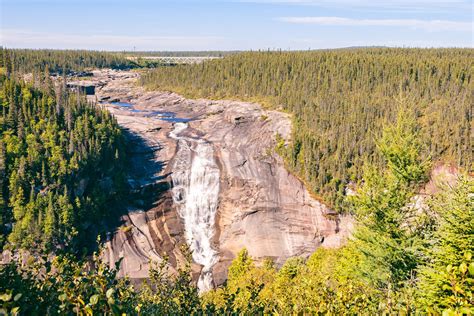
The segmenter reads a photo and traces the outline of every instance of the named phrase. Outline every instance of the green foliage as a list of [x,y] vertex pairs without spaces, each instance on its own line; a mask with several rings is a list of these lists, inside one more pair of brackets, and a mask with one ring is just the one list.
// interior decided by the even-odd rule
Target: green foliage
[[220,310],[226,312],[233,311],[237,313],[251,314],[261,314],[265,309],[266,305],[261,296],[261,292],[266,283],[270,281],[275,271],[272,264],[267,263],[262,267],[256,267],[252,259],[249,255],[247,250],[244,249],[239,252],[229,268],[228,277],[226,287],[223,291],[217,292],[217,295],[214,295],[213,301]]
[[5,315],[156,315],[201,315],[207,312],[218,310],[213,306],[207,306],[208,310],[202,309],[200,300],[195,283],[191,279],[191,255],[186,246],[182,250],[185,255],[183,264],[175,274],[168,272],[166,260],[153,266],[149,273],[149,278],[137,290],[132,286],[127,278],[117,278],[117,270],[122,261],[117,262],[115,268],[111,268],[102,261],[103,253],[94,253],[91,260],[80,260],[70,255],[60,255],[53,258],[49,257],[35,258],[30,257],[26,264],[22,264],[22,258],[5,265],[0,266],[0,314]]
[[208,313],[216,313],[223,314],[234,313],[252,315],[263,313],[266,309],[267,302],[262,295],[262,290],[266,284],[270,282],[274,277],[275,271],[272,262],[267,260],[262,267],[257,267],[245,248],[238,253],[230,266],[227,280],[225,288],[205,293],[203,297],[203,303]]
[[439,217],[439,228],[435,231],[433,245],[425,250],[428,261],[427,265],[420,269],[420,276],[419,291],[421,295],[420,303],[429,313],[438,313],[442,310],[443,314],[452,315],[470,314],[474,313],[474,262],[472,257],[474,253],[474,181],[468,177],[462,177],[456,187],[447,189],[432,202],[432,208]]
[[239,52],[240,51],[198,51],[195,50],[191,51],[124,51],[123,54],[127,56],[134,57],[144,57],[148,56],[155,57],[153,56],[174,57],[221,57]]
[[167,258],[158,264],[152,264],[149,274],[149,279],[145,281],[138,297],[139,302],[137,306],[137,310],[144,315],[189,315],[198,314],[201,310],[201,304],[196,285],[192,282],[191,275],[191,254],[187,246],[182,246],[181,250],[185,257],[185,261],[183,266],[179,268],[173,277],[169,272]]
[[58,257],[52,263],[55,270],[42,281],[50,285],[46,285],[56,290],[57,299],[59,300],[58,309],[59,314],[67,313],[74,311],[79,314],[87,315],[91,315],[99,313],[104,314],[113,314],[117,315],[130,310],[134,303],[135,295],[133,288],[129,284],[127,279],[116,279],[116,269],[111,269],[105,264],[102,261],[96,253],[93,257],[93,269],[91,270],[88,262],[77,262],[76,258],[64,257]]
[[384,128],[380,140],[376,142],[378,149],[387,163],[387,167],[394,177],[404,182],[418,184],[426,181],[426,174],[429,167],[430,167],[428,159],[422,160],[420,154],[424,151],[420,141],[421,137],[416,120],[413,107],[406,109],[401,105],[407,104],[406,100],[400,100],[400,107],[395,124]]
[[278,314],[282,315],[299,314],[348,314],[373,313],[377,312],[377,305],[372,302],[375,297],[374,290],[354,280],[345,279],[338,271],[340,267],[339,261],[342,257],[342,250],[336,250],[318,249],[307,261],[302,258],[291,258],[277,271],[272,264],[266,263],[255,265],[245,250],[238,255],[230,267],[234,271],[224,287],[204,294],[203,299],[207,311],[211,310],[229,314],[243,314],[247,315],[262,314]]
[[[472,295],[474,265],[472,261],[473,219],[472,180],[462,180],[456,189],[443,192],[432,202],[426,197],[425,206],[420,206],[418,193],[430,164],[420,153],[423,151],[414,117],[415,113],[401,109],[396,122],[385,126],[382,135],[376,142],[385,163],[383,169],[371,164],[366,166],[363,180],[358,184],[357,194],[351,197],[349,201],[356,219],[356,230],[346,246],[337,250],[318,249],[307,261],[300,258],[290,258],[278,271],[272,270],[257,282],[251,277],[263,273],[264,268],[256,266],[246,251],[240,252],[229,269],[229,279],[225,287],[205,295],[208,301],[238,313],[249,311],[282,314],[400,314],[404,315],[425,312],[436,314],[459,315],[472,313],[473,304]],[[243,309],[242,302],[250,302],[261,309]],[[237,293],[231,299],[232,305],[223,293]],[[258,294],[252,297],[248,293],[256,289]]]
[[23,73],[36,72],[44,72],[58,74],[81,71],[92,68],[102,68],[125,69],[133,67],[132,63],[126,59],[124,55],[119,53],[111,53],[95,51],[77,50],[19,49],[10,49],[0,48],[0,67],[5,66],[7,75],[13,72]]
[[81,96],[69,94],[65,91],[55,92],[47,81],[41,86],[37,88],[31,84],[4,77],[0,79],[0,115],[2,122],[0,137],[0,171],[2,175],[0,185],[0,243],[2,248],[7,238],[12,245],[25,248],[54,250],[57,246],[78,249],[92,241],[97,232],[90,234],[93,223],[98,223],[108,216],[111,203],[117,200],[124,183],[123,179],[125,158],[123,135],[114,118],[104,110],[90,104]]
[[228,273],[228,283],[231,287],[233,284],[238,285],[240,283],[238,279],[247,275],[251,270],[254,266],[253,260],[249,255],[247,250],[243,248],[237,255],[232,264],[229,268]]
[[[328,193],[338,206],[344,198],[356,220],[356,230],[347,245],[340,249],[319,249],[307,259],[291,258],[278,270],[270,260],[256,262],[244,248],[230,265],[227,283],[218,289],[199,295],[191,275],[191,255],[188,248],[181,249],[185,257],[175,271],[170,271],[166,260],[152,265],[149,278],[139,289],[133,288],[127,279],[117,279],[117,269],[110,269],[95,253],[91,260],[80,260],[70,255],[40,257],[35,251],[32,256],[0,266],[0,314],[25,315],[103,315],[140,314],[145,315],[326,314],[335,315],[400,314],[469,315],[473,313],[474,264],[472,258],[474,251],[474,185],[471,177],[466,175],[433,197],[419,195],[431,164],[428,153],[437,158],[449,159],[469,169],[472,163],[470,131],[472,78],[471,50],[428,50],[369,49],[337,51],[284,53],[245,53],[198,65],[155,70],[143,81],[151,87],[185,88],[203,96],[254,96],[271,99],[274,104],[283,104],[294,114],[295,128],[292,142],[288,144],[278,135],[276,149],[298,173],[320,193]],[[0,217],[1,243],[7,237],[13,245],[50,250],[57,246],[77,245],[89,232],[88,228],[108,215],[102,206],[119,191],[124,156],[121,132],[110,115],[63,91],[56,94],[47,81],[31,85],[0,75],[1,90],[0,95]],[[345,199],[344,188],[349,179],[358,181],[356,195]],[[4,73],[10,75],[16,66],[4,61],[13,57],[2,50]],[[101,183],[112,180],[115,189],[104,194]],[[401,89],[406,98],[395,101]]]
[[[379,138],[385,122],[393,122],[400,105],[397,101],[400,93],[411,101],[401,107],[414,103],[420,139],[427,147],[419,154],[426,155],[429,151],[435,160],[442,159],[470,169],[473,162],[471,128],[472,120],[473,60],[473,49],[406,49],[370,48],[365,49],[295,52],[246,52],[199,64],[157,68],[142,77],[142,82],[147,88],[174,90],[192,97],[256,99],[293,114],[293,126],[292,141],[286,149],[278,152],[287,160],[287,165],[327,202],[341,211],[344,204],[344,189],[349,181],[362,179],[364,162],[368,161],[380,168],[384,162],[377,150],[374,138]],[[403,160],[411,157],[399,157]]]
[[97,314],[108,315],[119,315],[133,312],[132,308],[135,303],[135,293],[133,288],[126,279],[116,279],[116,269],[111,269],[99,259],[99,255],[95,253],[91,262],[87,261],[79,261],[75,258],[70,256],[59,256],[53,259],[45,257],[28,261],[26,265],[14,261],[0,267],[0,299],[3,300],[1,314],[40,315],[93,315]]
[[385,291],[390,291],[403,285],[403,281],[407,280],[419,261],[417,256],[422,237],[418,234],[422,228],[416,226],[424,224],[418,221],[421,210],[417,209],[412,200],[416,192],[416,185],[424,181],[428,164],[421,159],[420,154],[421,150],[415,122],[405,111],[400,111],[397,122],[384,130],[383,135],[378,142],[378,146],[387,164],[385,170],[381,171],[377,170],[373,167],[368,167],[364,176],[364,182],[360,184],[360,190],[350,199],[353,206],[352,210],[358,221],[358,227],[354,235],[355,239],[352,246],[357,248],[362,254],[362,259],[357,268],[370,285]]

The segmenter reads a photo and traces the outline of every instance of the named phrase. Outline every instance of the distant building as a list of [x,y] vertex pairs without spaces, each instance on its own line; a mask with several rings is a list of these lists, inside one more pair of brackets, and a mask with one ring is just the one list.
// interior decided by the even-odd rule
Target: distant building
[[69,82],[71,83],[67,83],[67,88],[71,90],[72,91],[83,93],[87,95],[95,95],[95,85],[85,83],[77,82]]

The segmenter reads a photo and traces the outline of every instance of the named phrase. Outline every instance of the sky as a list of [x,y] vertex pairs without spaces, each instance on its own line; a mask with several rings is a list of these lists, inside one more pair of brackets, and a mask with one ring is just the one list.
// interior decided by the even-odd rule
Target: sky
[[28,48],[83,49],[125,51],[227,50],[291,49],[297,50],[348,47],[357,46],[440,47],[474,47],[473,0],[245,0],[70,0],[0,0],[0,45],[11,48]]

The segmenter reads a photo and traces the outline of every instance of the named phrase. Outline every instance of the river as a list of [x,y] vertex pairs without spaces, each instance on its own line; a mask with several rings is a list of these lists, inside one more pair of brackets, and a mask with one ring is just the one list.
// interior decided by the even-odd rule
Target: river
[[174,159],[171,177],[173,186],[172,191],[173,201],[179,215],[184,220],[185,237],[192,253],[193,260],[203,266],[198,282],[199,292],[204,292],[213,288],[212,268],[218,260],[218,254],[211,244],[215,233],[215,221],[218,203],[220,180],[220,171],[215,159],[213,146],[203,139],[187,137],[181,135],[189,126],[190,119],[177,117],[175,113],[171,112],[137,110],[132,103],[115,102],[111,105],[122,107],[136,114],[154,118],[174,124],[174,130],[168,135],[177,141],[177,152]]

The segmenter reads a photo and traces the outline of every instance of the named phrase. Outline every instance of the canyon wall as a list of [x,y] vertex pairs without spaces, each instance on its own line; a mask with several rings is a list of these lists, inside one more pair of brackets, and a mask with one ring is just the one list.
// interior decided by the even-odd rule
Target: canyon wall
[[126,129],[132,142],[131,158],[136,164],[128,182],[139,191],[153,190],[150,203],[133,200],[123,216],[123,225],[109,235],[107,259],[112,264],[122,256],[121,273],[135,279],[146,278],[150,259],[157,261],[167,255],[173,268],[184,258],[178,247],[185,242],[193,252],[194,269],[201,291],[225,281],[228,267],[238,251],[245,247],[251,256],[259,260],[270,257],[279,266],[288,258],[294,256],[308,256],[319,247],[337,247],[343,244],[352,229],[351,217],[339,216],[312,196],[300,180],[287,171],[282,160],[274,151],[277,135],[288,142],[291,131],[291,119],[287,114],[264,109],[259,104],[230,101],[191,100],[169,92],[146,91],[135,85],[137,74],[109,71],[95,72],[94,79],[98,87],[96,96],[117,118],[120,125]]

